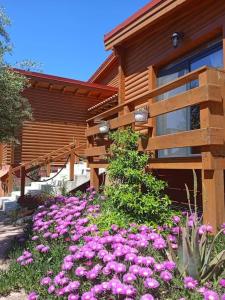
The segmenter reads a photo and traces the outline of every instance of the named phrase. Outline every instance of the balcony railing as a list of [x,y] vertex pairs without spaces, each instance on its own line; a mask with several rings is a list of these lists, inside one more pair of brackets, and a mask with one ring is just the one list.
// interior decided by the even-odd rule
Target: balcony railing
[[[107,148],[108,144],[95,147],[95,136],[99,134],[99,126],[93,124],[102,120],[108,120],[110,129],[113,130],[130,125],[135,126],[139,126],[135,121],[134,112],[137,106],[139,107],[148,105],[149,117],[147,122],[136,128],[147,128],[152,131],[155,125],[155,118],[164,114],[195,105],[199,105],[200,109],[200,128],[188,131],[183,131],[167,135],[155,136],[149,135],[148,142],[143,146],[140,142],[140,149],[146,151],[152,151],[172,148],[187,147],[200,147],[204,153],[207,147],[219,146],[218,155],[224,150],[224,125],[223,96],[225,92],[225,71],[211,68],[205,66],[195,71],[189,73],[171,82],[152,90],[114,107],[87,120],[88,127],[86,131],[86,135],[88,140],[88,147],[86,150],[86,155],[91,158],[101,157],[108,154]],[[199,80],[199,86],[162,101],[154,102],[152,99],[192,81]],[[153,159],[149,161],[152,162],[152,167],[163,168],[163,164],[169,165],[173,168],[184,168],[184,164],[179,164],[182,158],[172,159]],[[202,168],[202,161],[201,157],[184,158],[183,160],[187,168]],[[193,164],[188,163],[192,160]]]

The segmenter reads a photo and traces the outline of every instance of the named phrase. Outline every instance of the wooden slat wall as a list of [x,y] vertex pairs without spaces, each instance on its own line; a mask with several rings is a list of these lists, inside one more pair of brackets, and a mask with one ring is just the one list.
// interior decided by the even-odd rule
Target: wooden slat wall
[[[49,91],[48,89],[38,88],[29,88],[24,92],[24,96],[28,98],[33,109],[33,121],[25,122],[23,128],[21,140],[21,147],[17,147],[15,153],[15,163],[26,162],[64,146],[78,139],[81,144],[86,142],[85,136],[86,120],[89,116],[87,110],[91,106],[97,104],[100,100],[94,98],[82,96],[74,95],[71,93],[65,93],[58,91]],[[7,158],[9,155],[7,152]]]
[[23,127],[22,146],[22,161],[27,162],[40,156],[62,147],[74,141],[74,139],[80,140],[78,142],[84,143],[86,142],[85,135],[84,137],[85,126],[81,124],[65,124],[45,122],[26,122]]
[[1,144],[2,150],[2,165],[5,165],[10,164],[11,160],[11,146],[6,144]]
[[125,64],[126,68],[125,73],[126,76],[125,81],[125,99],[129,100],[136,96],[137,94],[140,95],[148,90],[149,78],[149,74],[148,67],[155,64],[157,65],[160,60],[160,63],[167,58],[168,51],[173,51],[171,40],[170,38],[172,33],[176,31],[183,32],[184,36],[183,46],[186,45],[191,44],[193,37],[196,37],[203,29],[208,27],[210,31],[211,24],[224,16],[225,20],[225,1],[221,0],[216,1],[212,0],[196,0],[194,5],[186,9],[176,13],[176,15],[171,16],[165,20],[160,22],[149,30],[140,34],[134,38],[126,46]]
[[110,85],[108,86],[118,87],[118,65],[116,61],[115,64],[108,70],[103,73],[97,80],[93,81],[93,82],[101,84]]

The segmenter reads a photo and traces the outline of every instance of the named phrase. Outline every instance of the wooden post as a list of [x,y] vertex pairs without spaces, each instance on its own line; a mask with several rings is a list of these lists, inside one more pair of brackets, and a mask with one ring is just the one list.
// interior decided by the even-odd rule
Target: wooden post
[[72,181],[74,180],[74,169],[75,159],[75,155],[74,150],[72,153],[71,151],[70,158],[70,169],[69,180]]
[[12,170],[12,166],[9,167],[8,176],[8,181],[7,190],[7,194],[8,196],[11,195],[11,194],[13,190],[13,177]]
[[202,170],[202,181],[203,203],[203,220],[204,224],[209,224],[213,226],[214,234],[218,230],[220,226],[224,221],[225,208],[224,205],[224,173],[223,169],[217,170]]
[[0,170],[2,168],[3,160],[3,144],[0,144]]
[[91,167],[90,170],[90,186],[93,186],[97,192],[99,188],[99,169]]
[[25,174],[26,176],[26,170],[24,166],[21,166],[20,172],[21,180],[21,196],[22,198],[25,194],[25,189],[26,179]]
[[[224,170],[216,164],[216,155],[221,151],[218,147],[212,146],[202,147],[202,192],[203,214],[203,223],[213,225],[214,234],[224,221],[225,214],[224,199]],[[207,128],[211,127],[224,128],[224,118],[223,105],[219,103],[215,104],[208,103],[200,105],[200,120],[201,128]],[[210,84],[219,84],[219,77],[218,71],[214,70],[208,70],[199,76],[199,85]],[[223,147],[222,151],[224,151]]]
[[47,163],[46,166],[46,177],[50,177],[51,169],[51,163]]
[[[125,102],[125,61],[124,63],[125,55],[125,49],[120,46],[119,46],[114,49],[115,54],[118,58],[118,85],[119,89],[118,94],[118,104],[121,104]],[[124,106],[123,110],[119,112],[119,116],[120,116],[128,112],[129,112],[129,108],[125,106]]]

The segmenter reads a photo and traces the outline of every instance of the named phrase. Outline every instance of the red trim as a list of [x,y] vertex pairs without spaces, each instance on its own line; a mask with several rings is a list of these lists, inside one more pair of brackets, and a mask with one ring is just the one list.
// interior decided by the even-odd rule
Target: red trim
[[32,72],[14,68],[13,71],[17,72],[24,75],[28,77],[33,77],[41,80],[42,79],[47,80],[53,82],[51,81],[59,82],[63,84],[78,85],[85,88],[99,89],[116,93],[119,90],[116,88],[100,84],[85,82],[83,81],[66,78],[53,75],[45,74],[36,72]]
[[105,42],[113,36],[136,20],[143,15],[148,11],[150,10],[165,0],[153,0],[147,4],[135,13],[129,17],[123,22],[117,26],[111,31],[110,32],[105,34],[104,37],[104,42]]
[[101,74],[103,72],[107,69],[106,68],[110,67],[117,59],[117,58],[114,53],[111,53],[105,60],[98,68],[88,80],[88,82],[94,82]]

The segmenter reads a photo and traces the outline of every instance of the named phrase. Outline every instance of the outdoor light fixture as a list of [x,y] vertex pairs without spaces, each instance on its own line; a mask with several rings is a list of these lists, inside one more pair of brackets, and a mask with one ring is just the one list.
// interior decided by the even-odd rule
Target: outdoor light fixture
[[136,122],[141,122],[139,123],[147,122],[149,113],[148,110],[148,108],[147,107],[144,107],[136,109],[134,113],[135,121]]
[[107,121],[101,121],[99,125],[99,132],[102,133],[108,133],[109,131],[109,122]]
[[174,32],[171,37],[173,47],[176,48],[177,48],[179,44],[183,38],[184,34],[183,36],[183,33],[179,32]]

